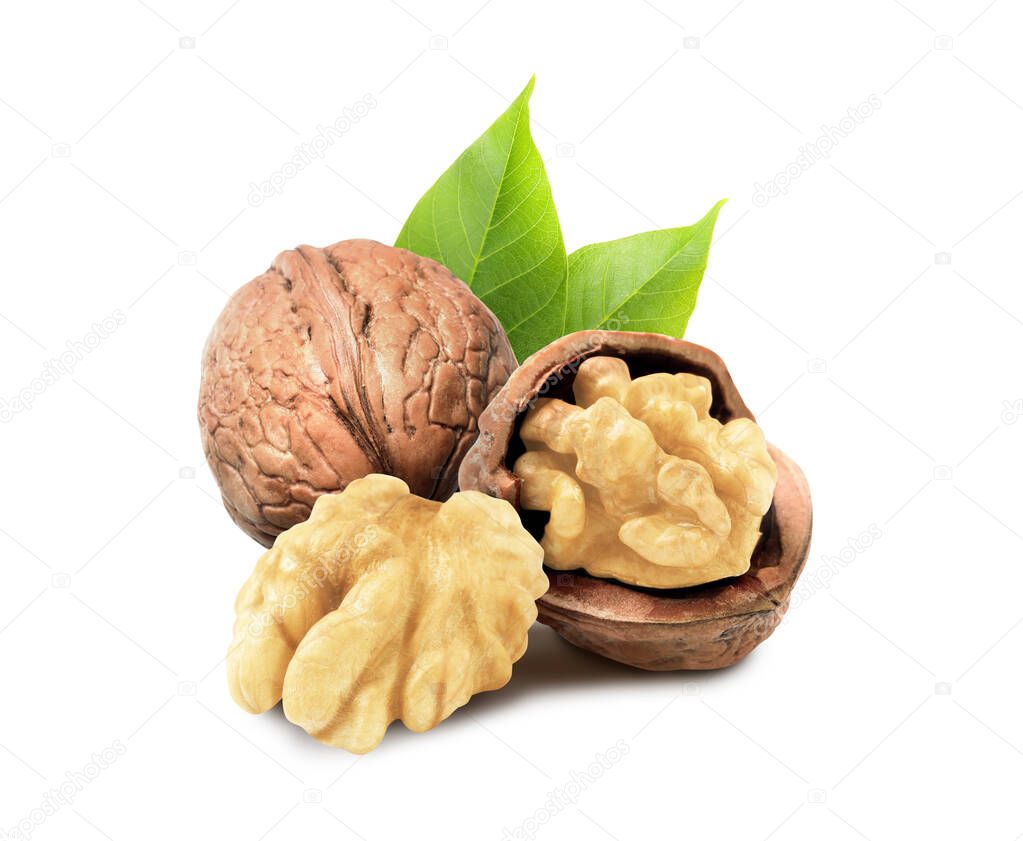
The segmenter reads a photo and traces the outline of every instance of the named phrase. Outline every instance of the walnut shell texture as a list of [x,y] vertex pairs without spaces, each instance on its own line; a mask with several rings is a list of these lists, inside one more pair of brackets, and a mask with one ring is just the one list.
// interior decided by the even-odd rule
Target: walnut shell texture
[[234,293],[213,328],[204,350],[198,412],[204,449],[229,514],[245,532],[267,547],[279,533],[307,519],[318,496],[342,490],[353,480],[374,472],[402,478],[418,496],[444,500],[456,489],[458,464],[478,435],[477,417],[517,365],[501,323],[464,283],[435,261],[369,240],[347,240],[322,249],[306,246],[280,253],[269,269]]
[[[671,590],[650,590],[576,572],[547,571],[552,586],[539,602],[539,618],[571,643],[617,661],[648,670],[711,669],[729,666],[740,660],[771,634],[787,610],[790,593],[807,559],[812,525],[812,508],[807,483],[798,466],[776,447],[767,448],[779,472],[772,505],[761,525],[763,535],[753,555],[749,571],[740,576],[698,586]],[[657,372],[698,374],[710,380],[713,398],[709,415],[725,423],[736,418],[752,418],[721,358],[699,345],[656,334],[606,331],[584,331],[561,338],[527,359],[510,378],[480,418],[480,436],[460,467],[460,488],[480,491],[513,503],[533,535],[543,534],[544,518],[520,508],[521,479],[508,467],[526,450],[518,434],[525,415],[539,398],[552,397],[571,401],[574,379],[582,362],[593,356],[619,357],[626,362],[633,377]]]

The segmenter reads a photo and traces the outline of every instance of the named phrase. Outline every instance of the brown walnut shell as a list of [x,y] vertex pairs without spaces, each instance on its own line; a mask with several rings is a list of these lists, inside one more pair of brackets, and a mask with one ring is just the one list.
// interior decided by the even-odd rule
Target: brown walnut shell
[[245,285],[231,297],[209,336],[203,356],[198,412],[204,449],[229,514],[246,533],[268,547],[279,533],[307,519],[319,495],[343,490],[349,482],[372,473],[390,474],[405,481],[415,495],[442,500],[456,490],[458,465],[477,436],[477,417],[517,365],[501,323],[464,283],[435,261],[369,240],[347,240],[322,249],[304,246],[281,253],[266,272]]
[[[761,525],[762,535],[747,574],[685,589],[659,590],[636,587],[578,572],[565,573],[548,570],[551,587],[538,603],[539,619],[573,644],[623,663],[648,670],[713,669],[735,664],[772,633],[787,609],[791,591],[808,555],[813,513],[807,483],[798,465],[770,444],[768,449],[779,470],[773,503]],[[480,417],[480,436],[461,464],[459,479],[462,490],[478,490],[509,501],[519,510],[524,524],[539,540],[547,515],[519,508],[520,481],[508,467],[525,450],[517,432],[525,413],[539,396],[572,400],[572,384],[580,363],[592,356],[614,356],[626,360],[633,378],[656,372],[691,372],[710,378],[714,397],[710,414],[723,423],[738,417],[752,418],[721,358],[702,346],[657,334],[587,330],[561,338],[531,356],[511,377]]]

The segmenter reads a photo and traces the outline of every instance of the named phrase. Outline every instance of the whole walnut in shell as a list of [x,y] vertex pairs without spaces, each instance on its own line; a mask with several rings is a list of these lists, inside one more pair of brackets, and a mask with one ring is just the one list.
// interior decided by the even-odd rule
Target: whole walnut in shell
[[407,251],[367,240],[348,240],[322,249],[306,246],[280,253],[268,270],[235,293],[216,322],[204,350],[199,401],[199,418],[204,449],[230,516],[252,537],[268,547],[280,532],[307,519],[318,496],[344,489],[353,480],[374,472],[402,478],[418,496],[445,500],[456,488],[459,464],[478,434],[477,417],[517,365],[501,323],[465,285],[440,264]]

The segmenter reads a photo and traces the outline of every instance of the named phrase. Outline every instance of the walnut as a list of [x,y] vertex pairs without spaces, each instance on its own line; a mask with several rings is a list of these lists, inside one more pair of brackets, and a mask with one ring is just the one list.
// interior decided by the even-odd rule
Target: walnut
[[343,492],[319,497],[308,520],[285,531],[262,557],[237,598],[234,636],[227,660],[231,696],[247,711],[259,714],[283,700],[285,715],[320,741],[362,754],[379,744],[389,723],[399,718],[415,733],[431,729],[476,693],[499,688],[509,680],[513,663],[525,653],[528,630],[538,614],[534,601],[547,590],[540,546],[528,535],[511,505],[475,492],[456,493],[443,503],[411,495],[405,482],[390,476],[372,475],[351,482]]
[[540,399],[527,414],[519,432],[527,450],[515,463],[512,471],[522,479],[521,507],[551,512],[542,543],[547,567],[562,570],[584,568],[591,574],[641,586],[661,588],[686,587],[745,573],[760,535],[759,523],[771,504],[777,472],[759,428],[749,418],[736,418],[725,424],[709,416],[712,397],[709,379],[692,373],[654,373],[631,380],[628,365],[618,357],[591,357],[579,366],[573,386],[575,405],[556,399]]
[[231,517],[254,539],[269,546],[277,534],[307,518],[319,495],[341,490],[354,479],[376,472],[399,476],[419,495],[442,500],[455,491],[458,465],[477,435],[477,416],[516,366],[513,353],[498,319],[440,263],[368,240],[350,240],[322,249],[305,246],[281,253],[267,272],[244,286],[231,298],[213,328],[204,350],[198,411],[205,453]]
[[[584,331],[561,338],[534,354],[517,369],[480,417],[480,436],[460,466],[460,487],[512,502],[530,533],[544,540],[551,586],[539,602],[539,618],[573,644],[630,665],[651,670],[720,668],[737,662],[771,634],[786,611],[793,586],[806,561],[813,513],[806,481],[798,466],[777,448],[765,445],[722,359],[704,347],[661,335],[634,332]],[[642,577],[683,574],[690,560],[715,580],[703,584],[648,587],[629,582],[630,569]],[[641,485],[654,515],[668,522],[650,521],[633,489]],[[674,508],[656,496],[663,486],[676,501]],[[685,523],[693,537],[682,537],[676,527]],[[643,482],[635,483],[638,464],[646,471]],[[725,551],[733,538],[743,551]],[[611,357],[588,365],[592,357]],[[603,528],[606,539],[592,537]],[[597,453],[610,454],[602,464]]]

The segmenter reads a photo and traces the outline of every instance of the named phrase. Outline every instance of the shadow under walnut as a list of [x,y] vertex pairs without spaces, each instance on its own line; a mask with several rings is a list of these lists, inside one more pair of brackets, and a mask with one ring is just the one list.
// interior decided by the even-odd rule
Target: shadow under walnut
[[[791,591],[807,559],[812,525],[812,510],[808,485],[798,465],[770,444],[768,450],[779,471],[772,505],[762,523],[762,536],[745,575],[684,589],[660,590],[636,587],[578,572],[547,571],[552,586],[538,603],[539,619],[573,644],[625,664],[648,670],[715,669],[735,664],[772,633],[787,609]],[[508,468],[524,449],[517,432],[524,416],[539,396],[571,400],[572,386],[579,365],[591,356],[612,356],[624,359],[634,377],[654,372],[692,372],[711,380],[714,398],[710,414],[723,423],[738,417],[752,418],[722,360],[705,347],[655,334],[584,330],[558,340],[529,358],[512,376],[480,417],[480,437],[462,464],[459,477],[462,489],[475,489],[509,501],[520,511],[524,525],[537,537],[542,534],[547,515],[520,509],[521,480]]]

